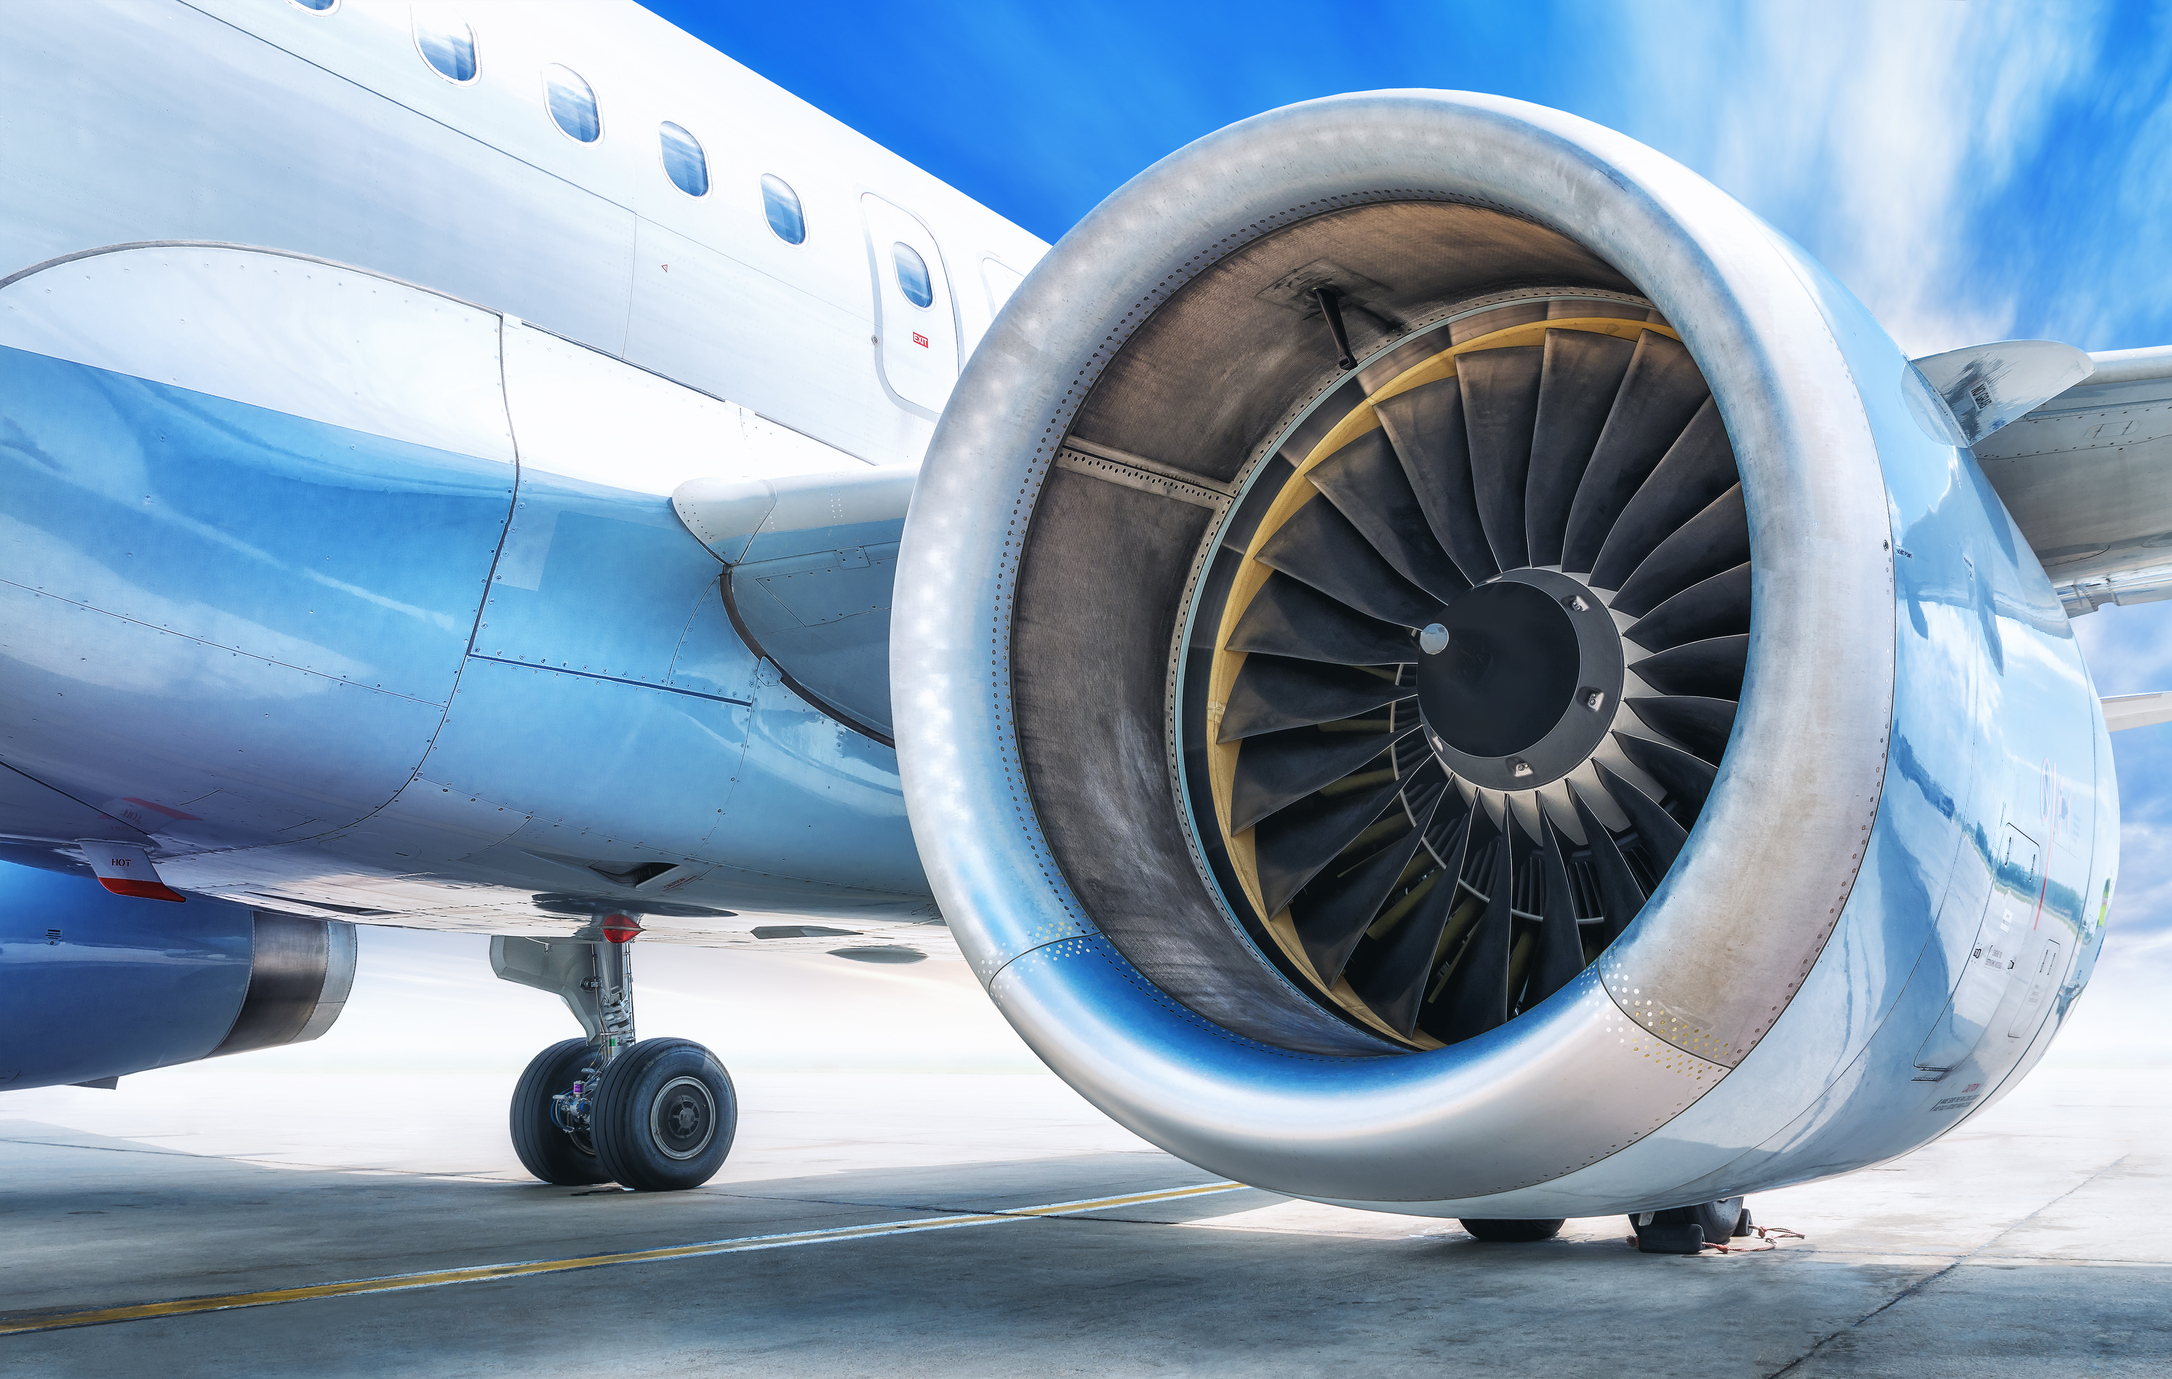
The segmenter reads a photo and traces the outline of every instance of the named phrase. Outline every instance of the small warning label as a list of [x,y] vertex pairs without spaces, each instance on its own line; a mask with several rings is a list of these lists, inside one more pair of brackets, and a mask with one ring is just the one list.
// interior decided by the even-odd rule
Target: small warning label
[[1962,1088],[1958,1094],[1940,1099],[1929,1108],[1931,1114],[1954,1111],[1967,1107],[1980,1097],[1982,1083],[1971,1083]]

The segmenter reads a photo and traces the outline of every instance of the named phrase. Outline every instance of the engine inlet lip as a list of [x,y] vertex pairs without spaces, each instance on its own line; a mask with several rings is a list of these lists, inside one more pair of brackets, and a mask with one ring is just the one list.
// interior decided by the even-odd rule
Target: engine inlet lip
[[[1590,759],[1611,731],[1627,670],[1621,636],[1601,596],[1578,580],[1552,570],[1526,567],[1507,571],[1454,599],[1443,618],[1450,642],[1441,653],[1420,658],[1418,701],[1429,746],[1447,768],[1479,788],[1507,791],[1529,791],[1563,778]],[[1537,715],[1516,700],[1528,695],[1534,675],[1506,675],[1494,652],[1535,666],[1543,700]],[[1527,724],[1538,718],[1551,720],[1535,737],[1513,731],[1506,719],[1513,714]]]
[[[1879,444],[1859,389],[1903,373],[1901,352],[1873,328],[1840,330],[1859,310],[1841,286],[1716,188],[1659,154],[1575,117],[1476,92],[1401,91],[1334,97],[1268,113],[1197,142],[1128,182],[1033,270],[968,364],[931,442],[902,541],[891,645],[900,773],[928,877],[961,948],[1015,1030],[1072,1087],[1128,1128],[1195,1163],[1297,1196],[1445,1215],[1576,1216],[1650,1205],[1652,1173],[1627,1161],[1662,1153],[1676,1175],[1741,1163],[1752,1147],[1724,1128],[1705,1140],[1645,1141],[1701,1098],[1772,1026],[1816,963],[1854,880],[1825,859],[1861,853],[1882,794],[1885,738],[1855,728],[1889,719],[1894,677],[1892,566]],[[1077,406],[1157,310],[1234,250],[1281,226],[1352,205],[1422,201],[1487,206],[1572,235],[1672,322],[1705,371],[1736,448],[1759,566],[1744,700],[1697,841],[1612,956],[1528,1016],[1448,1048],[1399,1056],[1321,1057],[1234,1034],[1184,1006],[1110,941],[1055,852],[1021,764],[1039,726],[1021,719],[1011,648],[1019,627],[1020,549]],[[1169,788],[1140,776],[1131,794],[1097,796],[1095,845],[1110,848]],[[1630,1020],[1628,1009],[1693,1009],[1707,1055],[1680,1052]],[[1833,806],[1771,828],[1772,781]],[[1736,1169],[1731,1190],[1755,1190],[1755,1172]]]

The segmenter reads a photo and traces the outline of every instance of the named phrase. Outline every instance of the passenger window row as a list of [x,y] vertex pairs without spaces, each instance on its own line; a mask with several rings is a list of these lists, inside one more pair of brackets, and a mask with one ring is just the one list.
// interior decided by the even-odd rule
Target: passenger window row
[[[475,32],[452,8],[436,4],[417,4],[412,7],[412,32],[417,51],[427,65],[446,81],[460,85],[472,84],[480,73]],[[577,142],[590,145],[601,139],[602,123],[596,94],[583,78],[566,66],[552,63],[542,73],[546,109],[560,132]],[[705,151],[696,136],[679,124],[667,121],[659,127],[659,155],[664,173],[680,191],[691,197],[705,197],[711,186]],[[807,238],[802,204],[790,184],[772,173],[759,179],[765,218],[772,231],[786,244],[799,245]],[[298,7],[321,15],[337,10],[340,0],[291,0]],[[903,287],[904,261],[899,264]]]

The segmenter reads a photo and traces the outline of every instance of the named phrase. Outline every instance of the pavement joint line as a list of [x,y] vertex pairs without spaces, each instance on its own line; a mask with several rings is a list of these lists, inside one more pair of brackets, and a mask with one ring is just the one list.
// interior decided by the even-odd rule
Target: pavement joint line
[[30,1147],[72,1149],[96,1152],[133,1153],[159,1156],[197,1158],[207,1157],[183,1150],[139,1145],[93,1145],[51,1140],[24,1139],[13,1137],[0,1137],[0,1143]]
[[1960,1255],[1944,1266],[1922,1276],[1879,1306],[1853,1322],[1830,1333],[1770,1375],[1767,1379],[1780,1379],[1793,1372],[1842,1335],[1859,1329],[1883,1313],[1919,1293],[1930,1285],[1972,1262],[2010,1235],[2127,1161],[2128,1155],[2121,1155],[1998,1232],[1990,1239]]
[[1227,1180],[1178,1188],[977,1213],[872,1223],[866,1225],[715,1240],[691,1244],[550,1260],[536,1260],[397,1274],[365,1279],[0,1319],[0,1336],[281,1304],[327,1298],[416,1289],[629,1264],[656,1262],[1037,1219],[1242,1190],[1246,1185]]

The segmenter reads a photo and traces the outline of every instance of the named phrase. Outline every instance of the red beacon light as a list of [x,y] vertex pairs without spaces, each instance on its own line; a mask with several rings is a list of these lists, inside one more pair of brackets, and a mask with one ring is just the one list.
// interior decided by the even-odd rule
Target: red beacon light
[[602,923],[602,931],[606,939],[613,944],[624,944],[632,941],[640,934],[641,928],[638,922],[632,918],[624,915],[613,914],[605,917]]

